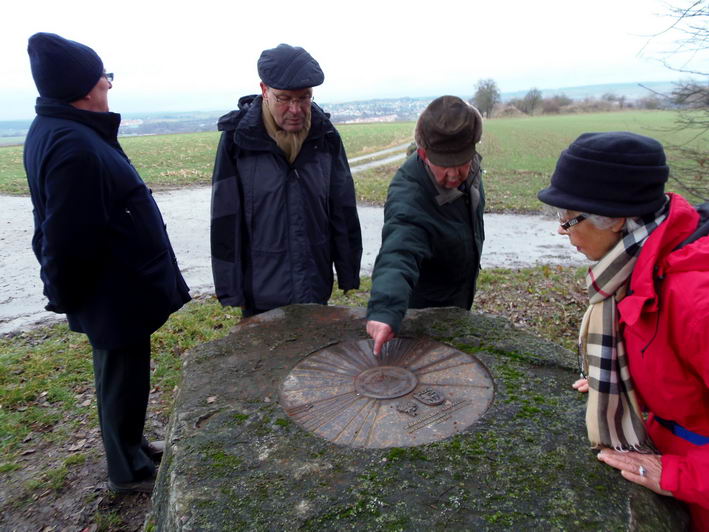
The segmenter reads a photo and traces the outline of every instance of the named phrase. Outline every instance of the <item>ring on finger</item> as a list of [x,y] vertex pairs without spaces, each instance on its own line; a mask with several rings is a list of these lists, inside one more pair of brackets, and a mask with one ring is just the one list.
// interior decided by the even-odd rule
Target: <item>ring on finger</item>
[[638,469],[638,473],[641,477],[645,477],[647,474],[647,470],[641,464]]

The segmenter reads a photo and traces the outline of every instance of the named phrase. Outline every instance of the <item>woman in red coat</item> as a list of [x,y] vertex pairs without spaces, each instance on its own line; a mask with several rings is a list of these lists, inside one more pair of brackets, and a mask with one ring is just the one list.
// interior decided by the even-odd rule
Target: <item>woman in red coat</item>
[[663,192],[669,171],[661,144],[650,138],[626,132],[582,134],[560,157],[549,187],[539,192],[538,199],[557,208],[561,224],[559,230],[593,263],[586,278],[591,303],[583,318],[579,336],[582,376],[573,387],[589,394],[586,421],[590,442],[599,450],[598,459],[620,470],[624,478],[663,495],[672,496],[689,503],[693,530],[709,530],[709,235],[709,223],[702,224],[699,213],[682,196]]

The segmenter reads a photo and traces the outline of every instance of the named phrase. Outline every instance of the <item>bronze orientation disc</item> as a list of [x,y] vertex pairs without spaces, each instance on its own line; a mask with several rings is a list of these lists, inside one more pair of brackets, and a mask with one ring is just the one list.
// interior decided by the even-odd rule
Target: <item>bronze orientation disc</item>
[[440,440],[465,429],[482,416],[491,403],[494,395],[494,384],[488,371],[477,358],[430,339],[397,338],[385,344],[380,357],[373,356],[373,341],[367,340],[342,342],[313,353],[294,367],[281,385],[280,404],[291,418],[303,428],[335,443],[354,447],[377,448],[412,446]]

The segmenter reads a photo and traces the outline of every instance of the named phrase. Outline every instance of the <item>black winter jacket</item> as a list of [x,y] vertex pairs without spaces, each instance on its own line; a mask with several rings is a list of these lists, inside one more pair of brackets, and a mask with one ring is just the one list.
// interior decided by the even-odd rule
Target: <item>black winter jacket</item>
[[439,204],[436,198],[438,191],[419,156],[414,152],[396,173],[389,188],[385,209],[381,248],[375,263],[367,319],[387,323],[397,333],[407,308],[418,308],[454,306],[470,310],[473,302],[484,238],[483,214],[485,198],[479,165],[473,178],[468,197],[464,195],[448,203]]
[[293,303],[326,303],[332,291],[334,262],[340,288],[346,290],[359,287],[359,274],[362,246],[353,182],[340,137],[324,112],[313,103],[311,113],[311,129],[295,161],[290,165],[283,153],[267,133],[262,119],[261,96],[247,96],[240,99],[239,109],[221,117],[218,127],[222,134],[217,153],[213,177],[211,239],[212,262],[216,293],[222,304],[266,310]]
[[24,150],[24,162],[33,204],[35,229],[32,246],[41,267],[40,273],[48,301],[47,310],[66,314],[72,330],[86,333],[94,348],[113,349],[129,345],[148,336],[163,324],[169,315],[190,299],[187,286],[180,272],[159,210],[150,192],[117,142],[120,114],[84,111],[67,104],[39,98],[36,107],[37,115],[27,135]]

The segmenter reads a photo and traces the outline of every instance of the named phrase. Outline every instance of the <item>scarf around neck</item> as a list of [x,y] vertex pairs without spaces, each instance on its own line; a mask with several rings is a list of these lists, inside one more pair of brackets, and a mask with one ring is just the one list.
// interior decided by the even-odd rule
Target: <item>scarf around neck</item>
[[617,303],[627,294],[627,284],[641,249],[651,232],[666,218],[668,207],[667,201],[659,211],[639,220],[642,225],[622,238],[600,261],[589,269],[586,279],[589,296],[589,307],[583,317],[579,333],[579,355],[582,373],[588,377],[589,389],[586,416],[586,423],[589,439],[593,447],[610,447],[619,450],[633,450],[643,452],[654,452],[654,446],[645,430],[637,398],[630,376],[623,339],[619,332]]
[[265,100],[262,100],[262,116],[264,125],[268,134],[284,153],[288,162],[292,164],[297,157],[305,140],[310,132],[311,122],[311,113],[309,109],[306,115],[305,123],[303,129],[297,132],[288,132],[280,128],[276,123]]

